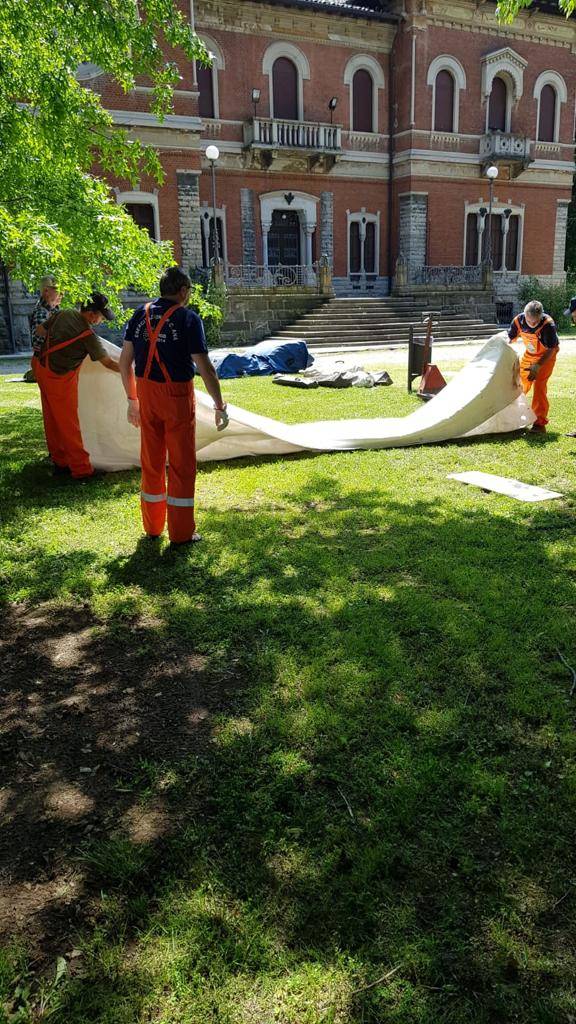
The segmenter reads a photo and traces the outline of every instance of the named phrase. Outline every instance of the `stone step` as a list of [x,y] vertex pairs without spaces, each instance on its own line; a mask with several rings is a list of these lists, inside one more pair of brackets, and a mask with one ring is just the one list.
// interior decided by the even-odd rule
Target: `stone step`
[[[321,340],[335,337],[352,340],[363,334],[372,337],[402,337],[408,339],[409,331],[398,327],[388,329],[384,328],[374,329],[368,332],[362,331],[361,327],[349,330],[337,329],[323,331],[311,330],[295,327],[290,329],[285,328],[275,332],[277,336],[286,340],[303,338],[308,339],[317,338]],[[499,328],[493,325],[478,324],[438,328],[434,333],[434,338],[447,337],[455,335],[474,335],[489,336],[497,332]]]

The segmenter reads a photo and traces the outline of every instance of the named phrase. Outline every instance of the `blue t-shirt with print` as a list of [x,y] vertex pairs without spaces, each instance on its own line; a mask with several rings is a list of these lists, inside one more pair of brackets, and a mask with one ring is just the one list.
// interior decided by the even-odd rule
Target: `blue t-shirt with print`
[[[193,355],[208,351],[201,318],[192,309],[179,306],[165,323],[158,338],[157,350],[172,381],[177,382],[190,381],[194,376],[194,368]],[[143,377],[148,356],[149,344],[144,305],[135,311],[125,328],[124,338],[133,344],[135,355],[135,377]],[[164,313],[175,303],[165,298],[158,298],[151,303],[149,312],[152,329],[156,327]],[[148,379],[161,382],[165,379],[157,360],[153,359]]]

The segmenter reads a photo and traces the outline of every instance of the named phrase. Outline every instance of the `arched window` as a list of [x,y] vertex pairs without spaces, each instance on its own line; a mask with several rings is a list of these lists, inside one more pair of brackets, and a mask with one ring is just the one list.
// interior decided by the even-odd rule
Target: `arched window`
[[153,241],[160,241],[160,223],[158,198],[156,192],[144,192],[138,191],[122,192],[118,189],[114,189],[117,202],[122,205],[139,227],[147,231]]
[[197,64],[197,82],[199,93],[199,116],[207,118],[215,118],[214,92],[213,79],[214,72],[212,67],[208,67]]
[[506,237],[505,267],[507,270],[514,271],[518,270],[519,241],[520,219],[518,215],[511,215],[509,219],[508,231]]
[[212,38],[202,34],[202,40],[212,59],[211,65],[205,66],[196,61],[196,78],[199,95],[199,115],[204,118],[218,119],[220,115],[219,104],[219,72],[225,70],[225,60],[223,51],[217,42]]
[[467,213],[466,226],[466,239],[465,262],[465,266],[476,266],[478,263],[478,243],[479,239],[478,230],[478,216],[477,212]]
[[344,71],[344,84],[349,88],[349,123],[351,132],[368,133],[377,133],[379,129],[379,92],[384,89],[385,83],[383,68],[374,57],[368,54],[355,54],[348,62]]
[[375,131],[373,120],[373,111],[374,107],[373,100],[374,83],[370,72],[362,68],[354,73],[352,85],[353,92],[352,113],[352,130],[367,133]]
[[492,87],[489,99],[488,126],[488,131],[501,131],[503,132],[507,130],[507,115],[508,93],[506,82],[499,76],[495,76],[492,82]]
[[554,87],[547,83],[542,89],[540,94],[538,127],[537,140],[544,142],[555,142],[556,113],[557,97]]
[[454,132],[454,114],[455,82],[451,73],[446,70],[441,70],[436,77],[435,83],[434,124],[434,130],[442,132]]
[[293,61],[286,57],[279,57],[274,63],[272,71],[273,104],[274,118],[294,120],[299,120],[298,87],[298,71]]

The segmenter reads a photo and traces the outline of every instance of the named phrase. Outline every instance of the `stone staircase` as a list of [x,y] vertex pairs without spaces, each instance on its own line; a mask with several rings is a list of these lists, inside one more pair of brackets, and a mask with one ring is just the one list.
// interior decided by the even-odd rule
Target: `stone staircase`
[[352,351],[372,347],[407,344],[411,325],[417,326],[420,334],[424,332],[423,321],[426,313],[431,313],[435,324],[433,334],[435,342],[447,342],[458,343],[488,339],[493,334],[504,329],[502,325],[490,323],[466,313],[453,311],[448,308],[438,311],[422,303],[416,305],[412,299],[378,297],[364,298],[349,297],[341,298],[335,297],[319,308],[308,312],[291,325],[279,329],[272,340],[284,341],[292,339],[304,339],[312,349],[331,349],[345,347]]

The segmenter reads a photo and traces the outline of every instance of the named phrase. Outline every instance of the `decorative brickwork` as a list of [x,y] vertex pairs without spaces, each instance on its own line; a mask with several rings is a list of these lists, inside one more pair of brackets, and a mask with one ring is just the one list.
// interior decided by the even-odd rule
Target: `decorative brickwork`
[[424,194],[412,193],[400,196],[399,211],[399,251],[405,258],[409,266],[416,268],[424,266],[427,262],[427,230],[428,208],[428,196]]
[[329,261],[330,267],[333,267],[334,245],[334,194],[330,191],[323,191],[320,197],[320,248],[319,255],[326,255]]

